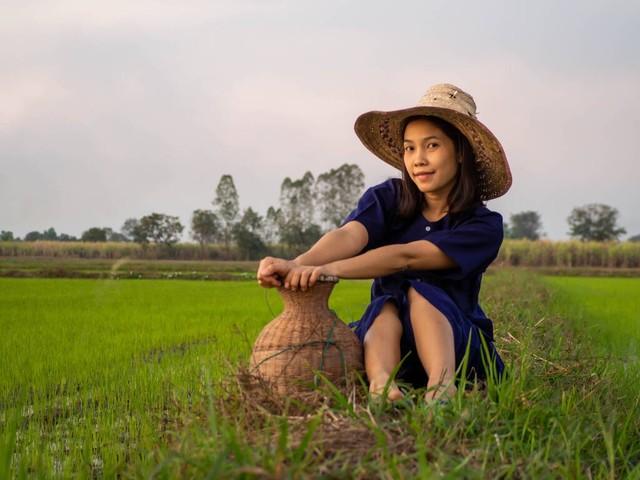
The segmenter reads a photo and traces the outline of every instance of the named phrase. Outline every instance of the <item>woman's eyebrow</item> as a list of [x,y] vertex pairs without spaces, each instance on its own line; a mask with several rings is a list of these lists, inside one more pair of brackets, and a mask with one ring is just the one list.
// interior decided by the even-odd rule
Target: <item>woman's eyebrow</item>
[[[438,139],[438,137],[433,135],[431,136],[429,136],[422,139],[422,141],[424,141],[432,139]],[[413,143],[414,141],[410,139],[406,139],[405,137],[404,142],[407,143]]]

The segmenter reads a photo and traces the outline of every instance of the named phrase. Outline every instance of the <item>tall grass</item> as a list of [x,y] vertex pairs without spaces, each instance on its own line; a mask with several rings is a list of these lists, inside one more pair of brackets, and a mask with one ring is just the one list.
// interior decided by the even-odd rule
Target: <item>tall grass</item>
[[[211,244],[181,243],[173,245],[151,244],[138,244],[130,242],[82,242],[36,241],[32,242],[18,241],[0,241],[0,257],[46,257],[96,259],[118,259],[125,258],[153,260],[158,259],[189,260],[249,260],[234,244],[228,247],[218,244]],[[288,258],[297,255],[301,251],[279,244],[269,246],[268,254]]]
[[640,242],[583,242],[575,240],[570,241],[528,240],[505,240],[502,246],[497,259],[498,264],[513,266],[552,267],[594,267],[617,268],[640,268]]
[[[498,264],[513,266],[548,267],[567,267],[640,268],[640,242],[593,242],[540,240],[536,241],[506,239],[502,246],[497,259]],[[202,246],[191,243],[183,243],[170,247],[152,244],[143,247],[133,243],[102,243],[36,241],[38,242],[0,242],[0,257],[26,256],[31,257],[65,257],[89,259],[118,259],[122,258],[143,259],[210,260],[243,260],[241,253],[234,246],[227,250],[224,246],[214,244]],[[269,247],[271,255],[291,258],[300,252],[291,250],[283,245],[273,245]]]

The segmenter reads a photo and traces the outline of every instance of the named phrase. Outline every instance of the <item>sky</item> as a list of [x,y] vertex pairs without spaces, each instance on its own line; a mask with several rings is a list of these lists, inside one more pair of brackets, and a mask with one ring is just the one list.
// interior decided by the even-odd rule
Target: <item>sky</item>
[[0,228],[21,237],[30,231],[50,228],[76,236],[93,226],[119,229],[126,219],[158,212],[181,217],[187,241],[191,214],[196,209],[211,209],[217,183],[223,174],[233,175],[243,209],[250,207],[262,214],[277,203],[283,178],[297,179],[310,170],[315,176],[348,162],[360,165],[368,187],[400,173],[365,150],[352,129],[357,116],[369,110],[392,110],[414,106],[430,84],[449,82],[472,94],[478,107],[478,117],[501,141],[509,161],[514,183],[507,194],[487,203],[508,221],[511,214],[534,209],[540,214],[545,235],[554,241],[568,238],[567,218],[574,207],[603,202],[619,210],[619,223],[629,236],[640,234],[640,89],[640,1],[490,1],[480,2],[422,1],[193,0],[173,1],[4,0],[0,8]]

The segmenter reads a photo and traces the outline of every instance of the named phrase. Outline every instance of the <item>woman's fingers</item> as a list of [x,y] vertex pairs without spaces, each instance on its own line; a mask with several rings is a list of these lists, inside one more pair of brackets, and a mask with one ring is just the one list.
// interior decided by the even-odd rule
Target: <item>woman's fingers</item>
[[311,273],[309,280],[309,285],[310,287],[314,286],[317,282],[320,275],[321,275],[322,271],[321,267],[317,267],[316,269],[315,267]]
[[287,261],[273,257],[265,257],[260,263],[256,276],[260,286],[267,288],[277,287],[283,285],[279,276],[280,273],[287,270],[286,265]]
[[302,291],[306,291],[307,289],[312,287],[313,285],[314,284],[310,283],[311,276],[313,273],[314,269],[315,268],[312,267],[305,269],[300,276],[300,287]]
[[292,266],[292,262],[280,263],[276,262],[267,266],[261,271],[264,275],[258,279],[265,283],[274,280],[279,282],[277,286],[283,285],[287,289],[294,291],[299,289],[305,291],[312,287],[317,283],[319,278],[325,271],[323,266]]

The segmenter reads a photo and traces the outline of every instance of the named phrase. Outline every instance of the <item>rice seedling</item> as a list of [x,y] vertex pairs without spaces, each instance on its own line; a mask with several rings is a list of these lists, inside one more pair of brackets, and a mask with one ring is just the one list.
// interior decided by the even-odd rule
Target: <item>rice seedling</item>
[[[510,372],[503,382],[488,381],[459,391],[457,397],[445,405],[424,404],[421,390],[410,391],[403,408],[369,403],[365,385],[356,383],[345,393],[322,383],[314,403],[301,404],[272,397],[248,388],[246,368],[251,345],[261,328],[281,310],[282,304],[275,290],[262,290],[253,282],[173,282],[120,280],[0,279],[0,476],[47,478],[87,477],[216,478],[330,477],[335,478],[411,478],[456,477],[607,478],[640,476],[640,381],[637,365],[608,361],[585,327],[598,321],[599,315],[570,316],[577,310],[560,307],[582,302],[582,286],[565,294],[547,281],[525,271],[504,269],[486,277],[482,293],[483,308],[495,322],[497,344]],[[336,286],[329,305],[345,322],[359,318],[367,304],[369,281],[342,281]],[[627,302],[628,298],[621,292],[616,301]]]

